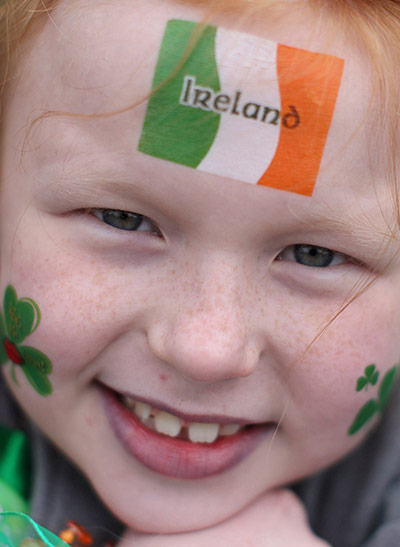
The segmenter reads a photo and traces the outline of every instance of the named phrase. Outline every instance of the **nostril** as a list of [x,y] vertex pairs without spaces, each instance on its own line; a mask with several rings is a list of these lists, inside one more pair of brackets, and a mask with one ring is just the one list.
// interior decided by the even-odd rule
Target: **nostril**
[[148,344],[153,355],[176,370],[184,377],[192,381],[207,382],[212,382],[247,376],[251,374],[257,366],[259,358],[259,352],[250,339],[237,331],[235,332],[231,329],[211,329],[209,324],[206,329],[196,321],[192,321],[188,324],[181,320],[170,325],[156,325],[148,332]]

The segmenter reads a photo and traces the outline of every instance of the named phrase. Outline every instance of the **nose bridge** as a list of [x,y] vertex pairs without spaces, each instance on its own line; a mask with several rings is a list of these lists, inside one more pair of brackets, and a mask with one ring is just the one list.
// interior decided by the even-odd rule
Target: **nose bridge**
[[184,280],[175,298],[170,299],[171,310],[154,331],[152,338],[152,349],[157,356],[177,369],[184,376],[197,381],[215,381],[249,375],[257,364],[258,358],[252,338],[248,314],[251,307],[249,300],[251,292],[247,284],[244,263],[240,263],[238,258],[213,257],[209,256],[207,261],[183,276]]

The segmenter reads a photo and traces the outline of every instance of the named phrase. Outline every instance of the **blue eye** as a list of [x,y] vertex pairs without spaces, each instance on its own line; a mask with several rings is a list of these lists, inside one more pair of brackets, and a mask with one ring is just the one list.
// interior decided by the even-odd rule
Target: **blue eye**
[[317,268],[324,268],[330,266],[343,264],[349,259],[344,255],[326,248],[307,244],[297,244],[288,247],[283,250],[278,257],[279,260],[284,260],[293,261],[305,266]]
[[150,219],[140,214],[121,210],[105,209],[93,209],[92,212],[99,220],[117,229],[129,231],[135,231],[158,232],[158,230]]

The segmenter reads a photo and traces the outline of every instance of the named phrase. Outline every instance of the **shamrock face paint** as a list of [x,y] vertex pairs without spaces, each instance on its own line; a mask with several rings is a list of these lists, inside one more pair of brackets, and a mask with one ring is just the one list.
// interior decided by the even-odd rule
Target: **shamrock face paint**
[[[366,425],[376,414],[383,412],[389,399],[391,393],[394,387],[398,366],[394,366],[393,368],[387,371],[379,384],[377,398],[370,399],[360,410],[348,430],[348,435],[353,435]],[[356,386],[356,391],[359,392],[363,390],[367,391],[370,386],[375,386],[379,379],[380,375],[379,371],[375,370],[376,366],[372,364],[366,367],[364,371],[364,375],[358,378]]]
[[163,39],[153,82],[153,94],[149,101],[141,139],[138,149],[147,154],[218,175],[307,195],[312,195],[342,76],[343,61],[336,57],[306,51],[211,26],[204,27],[194,46],[190,44],[196,30],[196,24],[188,21],[173,20],[168,22]]
[[11,376],[17,385],[16,368],[20,368],[32,386],[40,395],[46,396],[51,394],[52,386],[48,378],[52,370],[52,364],[48,357],[36,348],[20,344],[38,328],[41,317],[38,305],[31,298],[18,299],[15,289],[9,284],[5,291],[3,304],[4,316],[0,313],[0,334],[1,338],[0,353],[0,364],[4,365],[11,361]]

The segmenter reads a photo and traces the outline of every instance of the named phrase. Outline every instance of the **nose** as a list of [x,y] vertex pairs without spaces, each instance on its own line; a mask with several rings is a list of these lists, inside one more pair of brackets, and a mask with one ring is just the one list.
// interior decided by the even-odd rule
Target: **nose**
[[243,276],[238,275],[237,268],[219,265],[211,269],[207,267],[207,273],[199,276],[193,275],[191,282],[184,281],[185,289],[180,289],[178,294],[172,295],[161,303],[160,316],[148,331],[148,341],[152,352],[159,359],[173,367],[183,376],[194,381],[213,382],[248,376],[254,371],[258,364],[260,352],[257,347],[256,338],[252,330],[250,317],[254,307],[251,298],[252,291],[243,284]]

